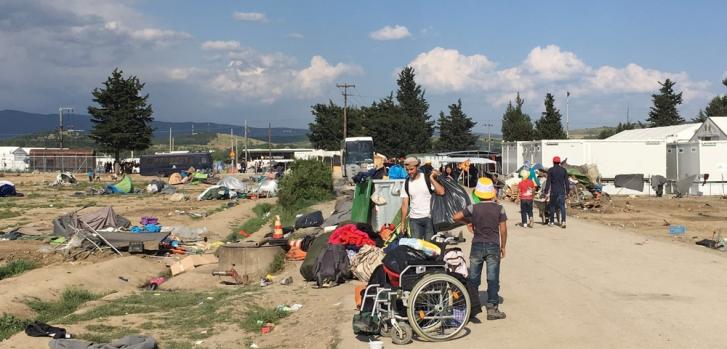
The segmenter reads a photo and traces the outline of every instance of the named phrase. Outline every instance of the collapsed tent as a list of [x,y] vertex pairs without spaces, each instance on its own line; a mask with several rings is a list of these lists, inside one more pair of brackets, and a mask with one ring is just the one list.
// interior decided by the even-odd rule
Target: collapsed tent
[[98,210],[80,215],[72,213],[61,216],[53,220],[53,235],[69,237],[77,230],[83,228],[85,224],[94,230],[98,230],[108,228],[125,228],[130,226],[130,221],[123,217],[115,213],[112,207],[106,207]]
[[183,183],[181,174],[178,173],[174,173],[170,175],[169,180],[169,184],[172,185],[178,185]]
[[149,193],[156,193],[158,192],[164,194],[168,194],[170,195],[176,193],[176,188],[173,187],[165,183],[161,180],[157,179],[155,179],[151,181],[149,185],[147,185],[146,190]]
[[16,191],[15,185],[11,182],[7,181],[0,181],[0,197],[11,197],[16,196],[18,195]]
[[197,198],[198,201],[205,200],[219,200],[228,199],[232,197],[236,197],[237,196],[236,192],[231,190],[224,186],[216,185],[208,188],[200,194]]
[[62,172],[57,175],[55,181],[49,185],[53,186],[64,185],[68,185],[77,183],[77,180],[71,172]]
[[273,179],[264,179],[258,186],[255,192],[261,196],[272,197],[277,195],[278,188],[278,184],[277,180]]
[[133,185],[130,176],[124,176],[122,180],[119,182],[115,184],[111,184],[107,185],[107,190],[111,193],[122,193],[126,194],[131,193],[133,189]]
[[231,176],[226,176],[216,184],[219,186],[223,186],[235,191],[240,192],[245,192],[246,190],[246,185],[241,181],[235,177]]

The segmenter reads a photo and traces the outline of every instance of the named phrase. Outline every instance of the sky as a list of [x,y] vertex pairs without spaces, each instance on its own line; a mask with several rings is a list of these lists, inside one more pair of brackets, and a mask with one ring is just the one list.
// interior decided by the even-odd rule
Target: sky
[[396,91],[396,76],[403,66],[412,66],[430,104],[430,114],[435,117],[460,98],[465,112],[477,122],[476,132],[487,132],[486,123],[497,133],[506,104],[519,92],[525,99],[525,111],[534,119],[541,117],[545,93],[552,93],[571,129],[612,125],[625,120],[645,120],[661,80],[674,79],[685,100],[678,110],[689,121],[715,96],[727,93],[721,82],[727,75],[727,29],[724,25],[725,1],[487,1],[368,1],[106,0],[0,0],[0,108],[54,114],[63,105],[83,114],[91,103],[91,94],[117,67],[143,81],[157,119],[165,121],[207,121],[259,127],[306,127],[312,120],[311,105],[332,101],[343,104],[339,83],[355,84],[348,102],[353,105],[367,105]]

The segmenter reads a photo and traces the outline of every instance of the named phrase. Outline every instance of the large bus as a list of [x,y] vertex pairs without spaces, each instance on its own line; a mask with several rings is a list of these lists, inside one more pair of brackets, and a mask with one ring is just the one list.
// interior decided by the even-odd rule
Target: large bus
[[191,166],[198,170],[207,170],[212,168],[212,159],[210,153],[202,152],[204,153],[173,153],[149,155],[142,155],[140,161],[140,174],[143,176],[168,176],[173,173],[189,169]]
[[372,137],[346,137],[344,144],[344,173],[344,177],[354,177],[358,172],[367,171],[373,167],[374,150]]

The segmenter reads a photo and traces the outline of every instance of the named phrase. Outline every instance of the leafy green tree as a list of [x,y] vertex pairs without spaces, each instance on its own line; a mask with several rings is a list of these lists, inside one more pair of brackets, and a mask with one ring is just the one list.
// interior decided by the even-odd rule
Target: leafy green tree
[[425,93],[415,80],[415,70],[411,67],[405,67],[400,73],[397,80],[398,90],[396,94],[396,99],[402,112],[405,121],[406,128],[400,130],[400,136],[405,140],[405,144],[402,150],[404,154],[427,152],[431,150],[432,146],[432,138],[434,130],[434,122],[428,112],[429,105],[424,97]]
[[522,106],[523,108],[524,101],[520,96],[518,91],[515,101],[515,105],[510,101],[502,118],[502,125],[501,129],[502,133],[503,141],[509,142],[516,141],[529,141],[533,140],[535,131],[534,131],[532,122],[530,116],[523,112]]
[[597,139],[605,139],[621,132],[625,130],[629,130],[637,128],[641,123],[632,123],[630,122],[622,123],[620,121],[616,128],[610,127],[604,129],[598,134]]
[[474,148],[477,138],[472,132],[472,128],[477,124],[463,112],[461,98],[457,103],[449,105],[449,116],[440,111],[438,123],[438,127],[440,131],[440,138],[436,144],[438,150],[443,151],[469,150]]
[[538,139],[565,139],[566,137],[561,121],[561,115],[559,110],[554,105],[554,98],[552,94],[547,93],[544,102],[545,106],[545,110],[542,114],[540,119],[536,121],[535,125],[536,133]]
[[145,85],[135,76],[125,77],[120,69],[116,68],[103,84],[103,88],[95,88],[92,92],[93,100],[99,107],[89,106],[88,110],[93,126],[90,136],[102,151],[113,153],[116,160],[120,160],[120,152],[127,150],[141,151],[151,147],[153,130],[151,126],[153,113],[152,106],[147,104],[148,94],[142,96],[141,91]]
[[[723,95],[721,96],[717,96],[712,99],[704,110],[700,110],[698,116],[691,121],[695,122],[704,122],[708,117],[713,116],[727,116],[727,95]],[[727,88],[727,79],[723,79],[722,84]]]
[[652,94],[653,105],[650,109],[649,116],[647,119],[650,127],[658,127],[682,124],[685,120],[680,115],[677,109],[677,106],[682,103],[682,92],[675,93],[673,88],[676,83],[667,78],[663,83],[659,82],[662,87],[660,89],[658,94]]
[[290,173],[282,178],[280,182],[280,189],[278,195],[278,203],[285,209],[289,211],[305,208],[317,202],[333,198],[333,182],[331,169],[325,163],[314,160],[297,160],[290,165]]
[[407,140],[404,136],[404,131],[409,127],[401,109],[395,102],[392,95],[373,103],[370,107],[362,108],[362,113],[365,117],[365,128],[368,135],[372,137],[374,142],[374,147],[376,151],[390,157],[406,156]]
[[[343,107],[336,105],[331,101],[327,104],[317,104],[311,107],[311,111],[315,118],[313,122],[309,124],[309,132],[308,137],[314,148],[328,150],[340,150],[342,145],[343,135]],[[347,111],[347,137],[353,137],[365,134],[363,122],[360,109],[355,107],[349,107]]]

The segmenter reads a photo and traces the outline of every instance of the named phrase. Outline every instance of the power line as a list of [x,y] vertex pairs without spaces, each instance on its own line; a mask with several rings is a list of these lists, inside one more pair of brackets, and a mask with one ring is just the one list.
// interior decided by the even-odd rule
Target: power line
[[344,141],[347,136],[347,114],[348,96],[349,96],[348,92],[348,88],[355,88],[355,85],[346,83],[342,83],[344,84],[336,84],[336,87],[344,89],[343,90],[342,95],[344,96],[344,100],[343,121],[343,137]]

